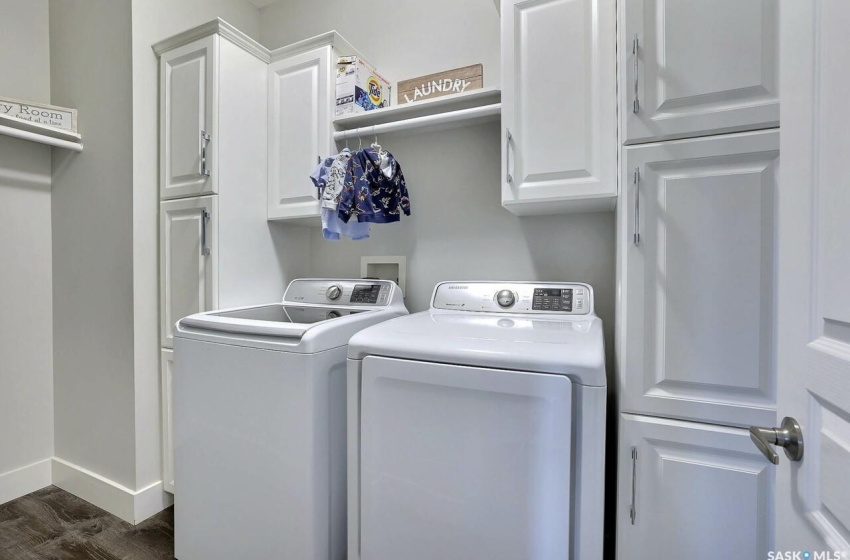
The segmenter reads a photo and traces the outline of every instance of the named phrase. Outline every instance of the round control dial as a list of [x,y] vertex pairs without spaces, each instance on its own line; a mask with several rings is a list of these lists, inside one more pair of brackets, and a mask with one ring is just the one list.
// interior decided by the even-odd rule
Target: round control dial
[[330,300],[337,300],[342,294],[342,290],[341,286],[337,285],[332,285],[327,289],[326,293],[326,297]]
[[503,308],[508,308],[514,305],[515,301],[515,296],[513,292],[509,290],[505,289],[500,291],[496,295],[496,300],[499,306]]

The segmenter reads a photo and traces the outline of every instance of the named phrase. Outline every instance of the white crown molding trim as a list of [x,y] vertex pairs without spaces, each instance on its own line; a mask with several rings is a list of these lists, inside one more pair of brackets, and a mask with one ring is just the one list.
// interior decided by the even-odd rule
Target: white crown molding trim
[[[363,55],[358,51],[336,31],[332,30],[273,50],[270,53],[270,61],[274,62],[315,49],[327,46],[331,46],[336,48],[337,54],[347,56],[356,56],[362,59]],[[336,62],[334,59],[333,63],[335,66]]]
[[13,500],[50,485],[52,482],[52,458],[47,458],[43,460],[2,474],[0,474],[0,504]]
[[75,464],[54,457],[52,461],[52,484],[130,523],[135,525],[171,505],[173,498],[163,490],[161,480],[143,489],[135,491]]
[[210,35],[217,34],[264,62],[268,64],[270,60],[270,51],[259,43],[220,18],[216,19],[163,40],[153,45],[152,49],[158,57],[166,52]]

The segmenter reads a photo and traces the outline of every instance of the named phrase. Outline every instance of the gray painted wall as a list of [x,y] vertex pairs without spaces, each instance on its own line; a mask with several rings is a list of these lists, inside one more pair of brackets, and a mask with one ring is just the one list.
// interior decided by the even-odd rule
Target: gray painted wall
[[52,203],[53,243],[55,455],[132,489],[135,485],[133,333],[133,285],[131,35],[130,0],[50,0],[50,42],[52,99],[55,104],[79,109],[79,129],[84,141],[84,151],[78,155],[60,149],[53,152]]
[[260,42],[270,48],[275,48],[334,29],[343,35],[391,83],[427,74],[483,62],[485,87],[498,86],[500,73],[499,15],[491,0],[397,0],[359,5],[343,0],[323,0],[320,8],[313,0],[283,0],[261,10]]
[[[595,288],[598,312],[605,324],[609,371],[613,365],[613,330],[615,278],[615,222],[613,213],[585,214],[517,218],[500,206],[500,129],[495,123],[432,133],[400,133],[382,136],[378,140],[400,160],[410,189],[414,216],[398,224],[374,226],[372,239],[362,242],[334,242],[322,240],[320,228],[312,228],[310,274],[317,276],[359,276],[361,255],[407,255],[408,265],[406,305],[413,311],[426,310],[434,283],[449,279],[493,279],[585,281]],[[358,10],[341,0],[331,0],[319,11],[310,0],[285,0],[262,9],[260,40],[271,49],[335,28],[392,81],[483,61],[486,86],[499,86],[499,16],[491,0],[432,0],[399,0],[382,4],[378,10]]]
[[[0,475],[51,457],[53,453],[52,319],[50,150],[48,146],[3,136],[0,140],[0,443]],[[35,102],[50,103],[50,73],[47,0],[0,0],[0,96]],[[0,503],[4,485],[0,477]]]

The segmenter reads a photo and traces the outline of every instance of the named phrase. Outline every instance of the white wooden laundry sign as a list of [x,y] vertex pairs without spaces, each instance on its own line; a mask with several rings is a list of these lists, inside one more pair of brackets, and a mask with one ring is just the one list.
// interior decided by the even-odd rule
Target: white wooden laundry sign
[[73,132],[77,132],[77,113],[76,109],[71,109],[43,104],[31,103],[0,97],[0,115],[11,117],[35,123],[53,127]]

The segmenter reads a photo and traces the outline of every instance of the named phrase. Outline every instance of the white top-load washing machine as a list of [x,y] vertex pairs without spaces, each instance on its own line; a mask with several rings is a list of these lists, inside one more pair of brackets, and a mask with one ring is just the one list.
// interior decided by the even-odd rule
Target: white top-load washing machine
[[602,323],[594,313],[593,289],[586,284],[560,283],[445,282],[435,286],[430,310],[376,325],[353,336],[348,347],[348,424],[349,560],[602,560],[606,386]]
[[345,556],[345,387],[346,345],[354,333],[388,319],[407,314],[399,288],[389,281],[304,279],[291,281],[281,303],[203,313],[181,319],[175,330],[175,369],[173,385],[175,460],[175,556],[181,560],[343,560]]

